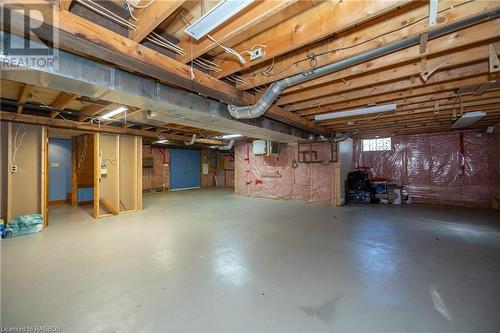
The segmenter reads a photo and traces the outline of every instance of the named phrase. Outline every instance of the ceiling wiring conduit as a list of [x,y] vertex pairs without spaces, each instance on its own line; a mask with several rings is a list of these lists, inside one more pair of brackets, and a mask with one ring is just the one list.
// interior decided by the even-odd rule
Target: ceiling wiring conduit
[[[256,104],[249,106],[236,106],[229,103],[228,110],[231,116],[237,119],[246,119],[257,118],[263,115],[286,88],[353,66],[388,54],[397,51],[416,45],[420,44],[420,35],[416,35],[411,37],[382,46],[318,68],[313,68],[307,71],[272,83],[263,94],[260,99]],[[440,27],[430,31],[428,35],[428,40],[448,34],[472,25],[499,17],[500,13],[500,8],[470,17],[463,20]]]

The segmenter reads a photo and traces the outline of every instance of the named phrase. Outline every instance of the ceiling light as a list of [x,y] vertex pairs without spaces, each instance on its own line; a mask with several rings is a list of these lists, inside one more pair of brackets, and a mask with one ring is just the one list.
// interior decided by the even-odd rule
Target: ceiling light
[[168,144],[172,142],[172,141],[166,139],[163,139],[155,141],[152,143],[157,144]]
[[185,31],[189,35],[198,40],[228,20],[253,2],[253,0],[222,0],[205,14],[189,26]]
[[468,127],[472,125],[481,119],[486,116],[486,113],[482,111],[476,111],[472,112],[469,112],[465,113],[457,120],[456,120],[452,126],[452,128],[461,128]]
[[105,119],[109,119],[114,116],[121,113],[126,111],[128,107],[122,106],[101,116],[100,117],[100,118]]
[[332,119],[363,115],[392,111],[396,110],[398,104],[386,104],[384,105],[380,105],[376,106],[357,109],[335,112],[324,114],[315,115],[315,121],[319,121]]
[[228,135],[223,135],[218,138],[225,139],[230,139],[242,137],[244,135],[238,134],[226,134]]

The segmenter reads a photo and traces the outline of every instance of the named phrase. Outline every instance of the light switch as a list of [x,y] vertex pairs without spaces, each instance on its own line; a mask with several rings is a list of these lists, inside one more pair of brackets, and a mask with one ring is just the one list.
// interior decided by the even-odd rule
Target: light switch
[[58,162],[52,162],[51,165],[52,168],[59,168],[60,167],[60,163]]

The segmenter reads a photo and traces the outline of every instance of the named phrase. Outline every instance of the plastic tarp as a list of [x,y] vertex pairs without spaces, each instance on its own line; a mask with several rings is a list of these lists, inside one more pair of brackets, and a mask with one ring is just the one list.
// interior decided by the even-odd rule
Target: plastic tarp
[[[278,199],[315,202],[333,203],[333,163],[297,163],[298,159],[297,147],[292,145],[281,146],[279,156],[255,156],[252,152],[252,143],[242,143],[235,146],[236,193],[240,195]],[[330,157],[330,144],[326,143],[313,144],[313,150],[317,151],[318,159],[327,161]]]
[[13,219],[9,222],[5,228],[4,232],[5,238],[24,235],[38,232],[42,230],[43,226],[43,216],[39,214],[34,214],[30,215],[25,215],[19,216]]
[[389,151],[362,151],[361,146],[362,140],[354,140],[354,167],[368,167],[373,177],[385,178],[407,188],[413,202],[448,205],[480,206],[485,207],[491,204],[491,186],[493,179],[492,170],[490,161],[494,146],[493,136],[475,132],[461,132],[448,134],[397,136],[392,138],[393,150]]

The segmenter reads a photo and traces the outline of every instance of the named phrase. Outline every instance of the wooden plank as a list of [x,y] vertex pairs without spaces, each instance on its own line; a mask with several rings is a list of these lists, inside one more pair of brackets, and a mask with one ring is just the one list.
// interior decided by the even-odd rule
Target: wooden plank
[[42,126],[41,135],[41,172],[40,176],[41,178],[40,184],[41,186],[41,196],[40,200],[41,214],[43,215],[44,223],[44,227],[47,227],[49,223],[49,216],[48,212],[49,200],[49,157],[48,155],[49,151],[49,147],[48,128]]
[[437,72],[426,82],[419,80],[409,80],[406,77],[398,81],[384,83],[377,85],[368,85],[358,90],[350,90],[342,94],[335,92],[332,95],[293,104],[286,108],[290,111],[302,110],[324,105],[332,104],[337,102],[377,95],[399,91],[399,90],[412,89],[425,86],[428,87],[440,83],[488,73],[488,62],[484,61],[479,63]]
[[72,0],[58,0],[58,5],[60,10],[64,10],[68,11],[72,3]]
[[30,90],[32,87],[32,85],[28,84],[23,84],[20,89],[18,96],[18,102],[17,113],[22,113],[24,105],[28,99],[30,91]]
[[[53,127],[87,131],[94,132],[99,132],[115,134],[125,134],[153,138],[157,138],[156,132],[152,131],[145,131],[137,129],[118,127],[103,125],[100,126],[95,124],[83,124],[78,122],[67,120],[51,118],[39,116],[13,113],[13,112],[0,111],[0,118],[3,120],[23,123],[43,125]],[[167,139],[175,141],[191,141],[191,136],[175,135],[166,133],[162,135]],[[219,145],[225,144],[223,141],[219,140],[204,138],[197,138],[196,142],[208,144]]]
[[[317,98],[329,95],[373,85],[414,76],[419,80],[420,70],[420,65],[418,60],[395,67],[390,67],[376,71],[372,71],[365,74],[349,78],[344,74],[352,72],[352,67],[348,70],[335,73],[328,77],[336,81],[317,86],[309,84],[301,89],[294,88],[289,94],[283,94],[277,102],[278,105],[284,105]],[[441,70],[487,59],[487,45],[482,45],[477,47],[456,52],[452,52],[432,58],[428,58],[428,63],[436,64],[448,60]]]
[[77,147],[77,138],[76,136],[72,136],[71,140],[72,148],[72,163],[71,167],[72,171],[71,182],[71,204],[74,208],[78,206],[78,191],[77,166],[78,162]]
[[375,18],[387,13],[411,2],[402,0],[389,1],[367,0],[365,1],[342,1],[338,2],[328,1],[310,9],[233,47],[239,53],[250,50],[254,45],[266,45],[264,58],[242,64],[233,56],[228,56],[224,59],[215,59],[215,63],[223,70],[215,74],[218,79],[233,73],[244,70],[261,62],[295,50],[306,45],[320,40],[334,33],[347,30],[357,25]]
[[50,107],[57,111],[52,111],[51,113],[51,117],[54,118],[62,111],[72,102],[77,98],[80,96],[72,94],[65,92],[61,92],[55,100],[51,103]]
[[94,201],[93,206],[94,204],[93,215],[94,219],[97,219],[100,215],[100,177],[100,164],[101,162],[99,157],[100,155],[100,146],[99,137],[100,137],[99,133],[95,133],[93,143],[94,141],[94,148],[93,146],[94,152]]
[[110,213],[114,215],[118,215],[119,213],[111,204],[107,199],[108,198],[100,198],[100,202]]
[[[252,27],[259,24],[263,21],[268,19],[276,13],[281,11],[298,0],[284,0],[282,1],[260,1],[256,2],[243,12],[235,19],[229,21],[210,33],[213,38],[222,44],[238,35],[243,33]],[[207,37],[197,40],[192,39],[187,36],[182,39],[178,46],[182,47],[186,52],[185,56],[179,60],[185,64],[217,47],[217,44]]]
[[383,94],[376,96],[364,95],[366,96],[355,96],[350,93],[342,95],[346,97],[346,98],[339,97],[338,102],[305,110],[302,110],[298,113],[302,115],[311,115],[344,109],[365,106],[372,103],[397,102],[408,98],[432,94],[449,91],[465,86],[482,83],[489,79],[489,75],[481,75],[475,77],[462,79],[440,84],[405,90]]
[[[322,55],[316,57],[317,67],[325,65],[386,44],[428,31],[428,26],[425,20],[428,14],[428,8],[423,1],[415,5],[408,6],[399,11],[400,15],[368,25],[364,25],[352,33],[346,33],[324,42],[308,46],[296,52],[274,59],[273,75],[264,75],[263,71],[271,66],[272,62],[268,61],[247,72],[242,76],[247,84],[237,85],[238,88],[244,90],[270,83],[310,69],[310,61],[295,62],[301,59],[307,59],[308,54]],[[471,44],[475,41],[468,42],[469,39],[484,40],[497,36],[496,32],[500,27],[497,19],[496,24],[480,25],[465,29],[459,32],[428,41],[427,46],[427,55],[445,52],[465,44]],[[498,8],[498,3],[494,1],[476,1],[457,5],[463,2],[459,1],[441,1],[439,5],[442,12],[438,15],[438,23],[434,27],[446,25],[476,14]],[[420,58],[419,46],[415,46],[379,59],[385,60],[378,62],[374,61],[369,62],[370,66],[366,66],[366,70],[379,68],[414,59]],[[454,5],[453,9],[445,10]],[[462,31],[468,31],[466,36]]]
[[131,30],[129,34],[129,38],[136,42],[140,42],[183,4],[186,0],[170,0],[166,1],[154,1],[146,8],[133,10],[134,15],[137,19],[135,23],[138,27],[136,31]]

